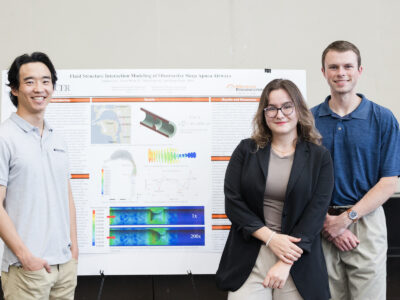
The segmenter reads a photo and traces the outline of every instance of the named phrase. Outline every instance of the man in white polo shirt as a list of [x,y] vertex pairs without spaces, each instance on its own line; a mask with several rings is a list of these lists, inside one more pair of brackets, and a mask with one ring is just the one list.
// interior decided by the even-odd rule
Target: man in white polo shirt
[[78,252],[76,228],[76,213],[69,180],[68,160],[65,143],[44,119],[45,110],[51,99],[57,78],[55,68],[46,54],[35,52],[30,55],[24,54],[15,59],[8,73],[11,100],[18,109],[0,127],[0,236],[6,244],[1,267],[1,279],[5,299],[73,299],[77,280],[77,264]]

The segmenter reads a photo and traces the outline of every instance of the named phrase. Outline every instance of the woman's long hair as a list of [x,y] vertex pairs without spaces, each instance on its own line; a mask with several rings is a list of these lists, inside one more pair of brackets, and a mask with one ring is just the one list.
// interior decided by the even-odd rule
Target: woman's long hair
[[264,114],[264,108],[268,106],[270,93],[275,90],[282,89],[286,91],[292,100],[295,106],[295,111],[298,116],[297,133],[299,139],[319,145],[321,145],[322,138],[315,126],[313,115],[308,108],[300,91],[296,85],[292,81],[284,79],[275,79],[267,84],[261,95],[258,108],[253,120],[253,131],[252,138],[256,143],[259,148],[265,147],[267,143],[272,142],[272,133],[266,122]]

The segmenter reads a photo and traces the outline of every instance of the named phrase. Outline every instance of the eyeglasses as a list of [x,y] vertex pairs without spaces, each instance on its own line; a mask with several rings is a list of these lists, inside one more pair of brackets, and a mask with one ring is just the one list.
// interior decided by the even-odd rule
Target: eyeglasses
[[265,108],[264,109],[264,115],[270,118],[275,118],[277,115],[279,110],[281,110],[282,114],[286,116],[289,116],[294,110],[294,104],[292,103],[285,103],[279,108],[273,106],[269,106]]

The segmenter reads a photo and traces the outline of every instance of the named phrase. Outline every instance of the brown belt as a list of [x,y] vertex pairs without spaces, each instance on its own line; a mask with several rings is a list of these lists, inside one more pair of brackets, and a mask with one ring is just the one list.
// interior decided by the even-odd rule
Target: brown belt
[[328,212],[329,215],[332,215],[337,216],[348,210],[348,207],[329,207]]

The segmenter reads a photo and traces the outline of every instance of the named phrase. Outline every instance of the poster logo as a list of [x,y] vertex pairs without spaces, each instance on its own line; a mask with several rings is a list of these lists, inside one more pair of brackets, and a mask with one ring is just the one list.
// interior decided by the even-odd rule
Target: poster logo
[[56,84],[55,89],[55,91],[60,92],[70,92],[71,90],[70,85],[68,84]]
[[232,90],[238,92],[260,92],[263,90],[260,88],[258,88],[254,85],[250,85],[234,84],[230,83],[226,85],[226,87],[227,89]]

